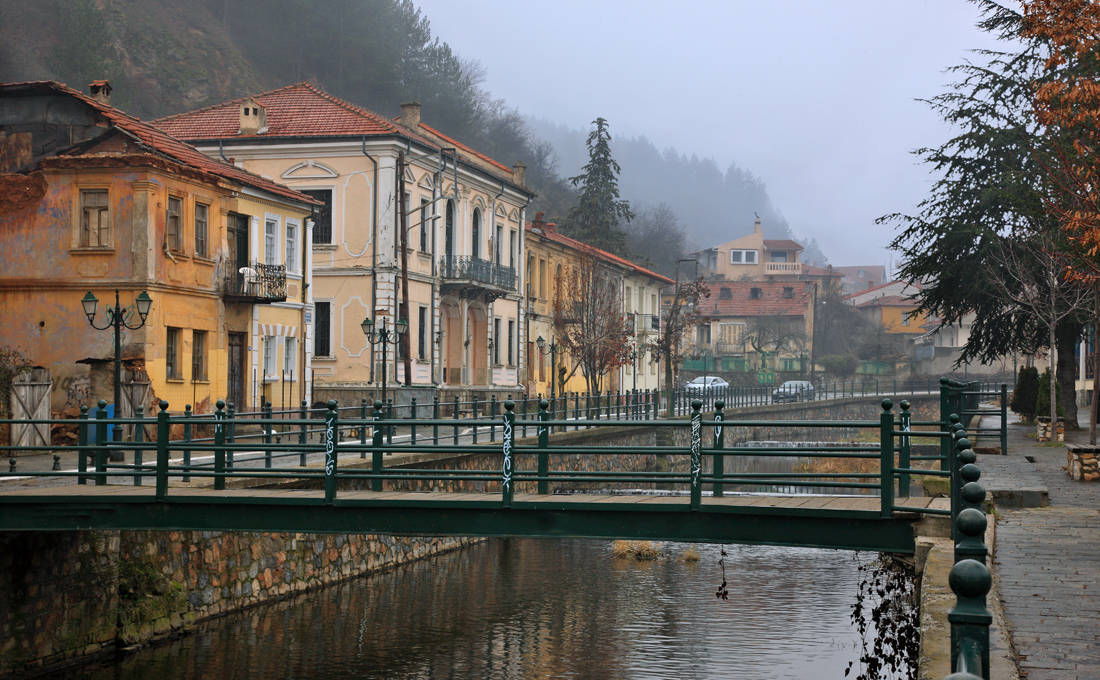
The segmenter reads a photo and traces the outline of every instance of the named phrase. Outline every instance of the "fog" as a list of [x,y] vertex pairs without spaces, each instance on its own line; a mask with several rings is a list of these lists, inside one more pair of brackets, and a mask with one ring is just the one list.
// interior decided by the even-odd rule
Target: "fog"
[[[601,115],[611,122],[613,135],[645,136],[656,146],[712,158],[722,170],[732,163],[764,180],[773,204],[799,239],[816,238],[832,264],[891,264],[889,228],[874,225],[875,218],[888,212],[912,210],[930,186],[930,174],[910,153],[914,148],[942,143],[951,131],[917,99],[936,95],[951,81],[944,69],[973,57],[971,49],[997,46],[993,39],[975,27],[979,9],[964,0],[835,0],[830,2],[754,1],[684,3],[614,0],[530,0],[520,3],[503,0],[415,0],[430,21],[433,32],[465,59],[476,60],[485,68],[485,88],[525,115],[584,130],[594,118]],[[728,214],[729,239],[750,232],[753,214]],[[722,196],[714,196],[713,210],[724,211]],[[562,165],[558,170],[567,177],[579,169]]]

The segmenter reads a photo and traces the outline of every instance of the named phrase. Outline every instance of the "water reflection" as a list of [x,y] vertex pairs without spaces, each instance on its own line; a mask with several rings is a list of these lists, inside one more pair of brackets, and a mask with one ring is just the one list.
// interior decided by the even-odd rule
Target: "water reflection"
[[[589,540],[499,539],[466,550],[207,623],[196,633],[166,645],[143,650],[112,665],[64,672],[64,678],[181,680],[203,678],[359,679],[526,678],[672,679],[711,678],[842,678],[847,661],[857,655],[857,640],[847,618],[859,581],[852,552],[747,546],[726,547],[730,600],[718,601],[713,594],[721,579],[718,546],[696,546],[703,559],[688,564],[669,557],[642,563],[612,558],[609,542]],[[677,556],[685,545],[663,544],[667,551]]]

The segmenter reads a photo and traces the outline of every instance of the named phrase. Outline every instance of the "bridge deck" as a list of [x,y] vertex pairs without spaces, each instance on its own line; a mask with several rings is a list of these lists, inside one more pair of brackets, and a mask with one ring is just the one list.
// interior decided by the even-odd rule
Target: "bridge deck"
[[[751,543],[912,553],[914,549],[912,524],[926,516],[915,512],[897,512],[882,518],[878,497],[729,495],[721,497],[704,496],[700,507],[693,511],[686,496],[566,494],[562,495],[515,494],[511,507],[503,509],[500,494],[342,490],[330,504],[325,502],[323,490],[171,488],[165,499],[157,500],[152,486],[109,485],[11,489],[0,493],[0,530],[215,530],[378,533],[414,535],[439,535],[580,537]],[[947,509],[948,500],[921,497],[896,499],[904,507]]]

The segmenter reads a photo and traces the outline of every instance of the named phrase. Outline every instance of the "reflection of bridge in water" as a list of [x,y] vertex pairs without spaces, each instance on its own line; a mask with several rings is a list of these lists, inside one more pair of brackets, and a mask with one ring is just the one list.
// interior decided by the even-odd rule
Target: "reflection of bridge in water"
[[[886,399],[878,421],[725,421],[721,403],[706,419],[697,400],[688,419],[645,422],[658,433],[657,445],[551,445],[552,430],[576,425],[576,421],[553,420],[544,405],[535,419],[517,421],[511,401],[500,418],[464,422],[466,426],[500,427],[503,441],[490,445],[387,442],[385,432],[393,426],[408,426],[408,420],[386,420],[380,402],[372,419],[341,419],[332,401],[325,416],[321,442],[308,442],[302,420],[271,417],[252,421],[256,425],[303,432],[298,442],[262,442],[264,468],[242,464],[258,444],[235,441],[221,405],[213,416],[173,417],[163,401],[156,419],[96,419],[93,426],[80,428],[80,470],[71,472],[22,473],[28,477],[74,477],[77,485],[47,487],[23,486],[0,493],[0,530],[147,529],[376,533],[414,535],[559,536],[766,544],[914,553],[914,525],[951,519],[958,560],[950,581],[960,600],[951,615],[957,669],[988,675],[988,613],[983,602],[990,586],[983,542],[985,519],[980,508],[984,496],[963,422],[947,413],[962,413],[967,423],[982,412],[977,403],[982,393],[971,385],[943,382],[940,421],[912,422],[905,403],[898,415]],[[725,445],[729,431],[762,427],[871,433],[848,445]],[[840,471],[726,471],[726,461],[748,457],[847,460],[854,465]],[[156,436],[145,442],[108,443],[109,424],[156,426]],[[912,494],[917,475],[950,479],[951,498],[936,499]],[[208,442],[171,440],[170,432],[176,426],[212,427],[215,436]],[[274,467],[275,455],[324,455],[320,468]],[[113,448],[150,452],[156,462],[109,463]],[[746,494],[740,489],[765,486],[808,487],[814,494]],[[911,439],[930,438],[941,445],[936,455],[913,455]],[[643,485],[682,490],[684,495],[631,494],[621,489]],[[600,428],[638,427],[637,420],[600,420]],[[572,487],[615,489],[615,493],[551,493]],[[516,426],[535,429],[535,440],[516,440]],[[212,453],[210,464],[190,464],[191,453]],[[420,420],[420,427],[453,426],[454,420]],[[865,490],[866,497],[829,492],[840,488]],[[359,433],[359,441],[338,441],[341,430]],[[135,481],[133,486],[109,483],[122,479]],[[94,460],[94,468],[85,468],[86,453]],[[285,484],[318,488],[269,488]]]

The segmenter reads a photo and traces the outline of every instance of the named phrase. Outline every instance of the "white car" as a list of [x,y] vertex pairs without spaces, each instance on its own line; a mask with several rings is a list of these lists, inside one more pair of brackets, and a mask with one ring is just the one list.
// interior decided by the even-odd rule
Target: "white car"
[[700,392],[708,391],[710,392],[723,391],[729,387],[728,382],[721,378],[716,376],[700,376],[685,384],[684,389],[688,392]]

